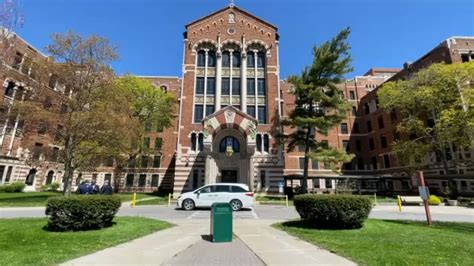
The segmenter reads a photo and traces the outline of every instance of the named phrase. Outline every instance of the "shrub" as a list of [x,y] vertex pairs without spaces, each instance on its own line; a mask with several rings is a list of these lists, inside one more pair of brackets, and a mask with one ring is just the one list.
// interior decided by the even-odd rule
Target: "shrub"
[[296,209],[302,219],[310,226],[316,228],[341,229],[347,229],[360,228],[363,226],[363,222],[367,219],[372,207],[370,200],[366,197],[350,195],[311,195],[308,194],[304,195],[295,196],[294,203]]
[[57,191],[59,189],[60,185],[59,183],[55,182],[54,182],[50,184],[50,190],[53,191]]
[[440,198],[435,195],[430,195],[429,199],[428,200],[428,204],[431,205],[440,205],[442,201],[441,200]]
[[120,197],[101,195],[76,195],[67,197],[62,196],[50,198],[48,199],[46,207],[46,215],[48,215],[48,224],[47,228],[52,231],[73,231],[98,229],[111,226],[113,218],[118,211],[121,205]]
[[26,186],[23,182],[14,182],[8,185],[5,185],[4,188],[5,192],[11,193],[18,192],[22,192]]
[[42,185],[41,187],[41,191],[44,191],[42,192],[50,190],[50,185]]
[[2,193],[6,192],[6,185],[1,185],[0,188],[0,193]]

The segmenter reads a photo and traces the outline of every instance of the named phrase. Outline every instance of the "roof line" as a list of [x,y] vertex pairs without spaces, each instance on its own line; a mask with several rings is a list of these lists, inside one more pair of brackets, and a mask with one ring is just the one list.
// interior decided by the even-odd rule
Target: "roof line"
[[146,75],[134,75],[135,77],[144,78],[175,78],[179,79],[181,77],[175,76],[162,76]]

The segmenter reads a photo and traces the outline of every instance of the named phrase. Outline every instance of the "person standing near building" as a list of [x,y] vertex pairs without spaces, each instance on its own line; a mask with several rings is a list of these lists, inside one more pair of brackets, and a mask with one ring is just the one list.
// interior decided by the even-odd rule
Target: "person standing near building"
[[112,195],[113,193],[113,189],[111,185],[110,185],[108,180],[105,180],[104,184],[100,190],[100,194],[107,195]]
[[99,187],[94,180],[93,182],[92,180],[91,187],[91,194],[98,194],[100,192],[100,188]]

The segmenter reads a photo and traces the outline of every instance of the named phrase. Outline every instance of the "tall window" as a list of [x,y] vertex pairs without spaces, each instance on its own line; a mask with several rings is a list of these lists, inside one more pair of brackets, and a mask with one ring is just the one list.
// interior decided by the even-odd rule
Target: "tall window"
[[360,151],[359,152],[361,151],[362,144],[361,146],[361,141],[360,140],[356,140],[356,151]]
[[257,134],[256,139],[256,148],[258,152],[262,152],[262,138],[261,134]]
[[37,170],[35,169],[31,169],[28,174],[25,181],[25,184],[30,186],[33,185],[35,177]]
[[203,105],[195,105],[194,116],[194,123],[200,123],[203,118]]
[[319,164],[317,160],[315,160],[311,159],[311,166],[313,170],[317,170],[319,168]]
[[208,54],[208,67],[215,67],[216,61],[216,55],[215,51],[209,51]]
[[200,67],[204,67],[205,65],[205,51],[201,50],[202,51],[198,51],[197,66]]
[[214,113],[215,107],[214,109],[214,105],[206,105],[206,116],[207,116]]
[[247,78],[247,94],[250,96],[255,95],[255,79],[253,78]]
[[154,187],[158,187],[159,181],[159,175],[157,174],[153,174],[152,176],[151,183],[151,187],[156,188]]
[[230,52],[228,51],[224,51],[222,54],[222,67],[230,67]]
[[387,140],[385,136],[381,136],[380,141],[381,139],[381,147],[383,148],[387,148]]
[[257,55],[257,67],[260,68],[264,68],[265,66],[265,53],[261,52],[258,52]]
[[18,52],[17,52],[14,58],[14,61],[12,67],[18,70],[20,69],[23,56],[23,54],[22,54]]
[[390,161],[389,156],[390,155],[387,154],[383,155],[384,164],[385,168],[390,168]]
[[146,148],[150,148],[150,138],[148,137],[144,137],[143,143],[143,147]]
[[372,138],[369,139],[369,144],[370,150],[374,150],[375,148],[375,146],[374,139]]
[[132,187],[134,182],[134,174],[127,174],[126,179],[126,186],[128,187]]
[[357,110],[355,106],[352,106],[352,116],[354,116],[354,118],[357,114]]
[[232,55],[232,65],[234,68],[238,68],[240,67],[240,63],[241,59],[240,52],[236,51],[238,52],[233,52]]
[[253,105],[248,105],[247,108],[247,114],[253,117],[255,117],[255,106]]
[[155,150],[161,150],[162,146],[162,138],[155,138]]
[[355,92],[353,91],[349,91],[349,97],[351,100],[355,100]]
[[191,136],[191,150],[194,151],[196,150],[196,139],[197,141],[196,137],[196,133],[192,133]]
[[139,177],[139,187],[145,187],[146,183],[146,174],[140,174]]
[[368,133],[372,132],[372,126],[371,121],[367,121],[367,131]]
[[269,138],[268,134],[264,134],[263,140],[264,152],[267,152],[268,154],[269,150]]
[[384,128],[384,125],[383,116],[379,116],[378,118],[378,122],[379,128],[380,129]]
[[215,93],[215,83],[216,85],[215,78],[213,77],[208,77],[207,80],[207,95],[214,95]]
[[303,157],[299,157],[299,169],[303,170],[304,168],[304,164],[305,158]]
[[156,168],[160,168],[161,160],[161,156],[159,155],[155,155],[153,159],[153,167]]
[[373,156],[371,160],[372,162],[373,171],[374,170],[378,169],[377,168],[377,159],[374,155],[374,158]]
[[348,134],[348,127],[347,123],[342,123],[341,126],[341,134]]
[[255,54],[251,51],[247,53],[247,67],[255,67]]
[[262,124],[266,124],[267,123],[266,110],[266,106],[258,106],[258,122]]
[[258,95],[261,96],[265,96],[266,94],[265,79],[261,78],[260,77],[257,81],[258,91]]
[[9,82],[6,88],[5,89],[5,96],[13,97],[14,90],[15,84],[14,82]]
[[349,149],[349,141],[348,140],[344,140],[342,141],[343,149],[346,151],[350,150]]
[[199,133],[198,136],[198,149],[199,151],[203,151],[204,150],[203,145],[203,141],[204,137],[203,133]]
[[223,95],[230,95],[230,79],[226,77],[225,79],[224,77],[222,78],[221,93]]
[[148,167],[148,163],[149,157],[144,155],[141,157],[141,166],[142,168],[146,168]]
[[202,77],[197,77],[196,80],[196,94],[199,95],[203,95],[204,93],[204,89],[205,85],[204,78]]
[[240,78],[233,78],[232,81],[232,95],[240,95]]

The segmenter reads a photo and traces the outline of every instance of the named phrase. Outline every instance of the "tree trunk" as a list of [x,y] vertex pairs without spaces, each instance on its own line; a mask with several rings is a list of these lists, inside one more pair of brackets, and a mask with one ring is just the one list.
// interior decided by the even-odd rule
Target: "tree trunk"
[[119,192],[120,184],[121,178],[122,180],[123,167],[121,166],[116,165],[116,167],[114,169],[114,180],[113,185],[114,183],[114,192],[117,193]]
[[311,129],[309,126],[307,129],[305,144],[306,143],[305,147],[304,162],[304,169],[301,187],[301,192],[303,193],[307,193],[307,181],[308,177],[309,159],[309,139],[311,134]]
[[67,137],[66,142],[65,148],[64,165],[65,169],[64,178],[64,191],[63,189],[64,196],[70,196],[71,192],[72,184],[72,179],[74,171],[72,164],[72,153],[71,149],[72,143],[72,137]]

